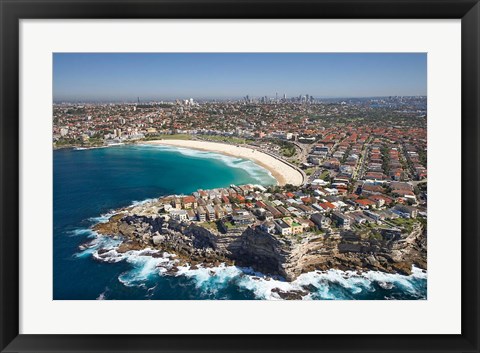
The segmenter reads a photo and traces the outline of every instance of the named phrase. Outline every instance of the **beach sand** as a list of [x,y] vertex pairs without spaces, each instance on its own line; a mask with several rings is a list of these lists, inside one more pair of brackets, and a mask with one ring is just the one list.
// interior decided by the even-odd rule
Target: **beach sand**
[[220,153],[226,155],[252,160],[252,161],[270,171],[273,176],[278,182],[279,185],[291,184],[294,185],[301,185],[303,181],[303,176],[299,171],[276,158],[267,154],[251,148],[221,143],[193,140],[155,140],[142,142],[142,144],[163,145],[179,147],[200,150]]

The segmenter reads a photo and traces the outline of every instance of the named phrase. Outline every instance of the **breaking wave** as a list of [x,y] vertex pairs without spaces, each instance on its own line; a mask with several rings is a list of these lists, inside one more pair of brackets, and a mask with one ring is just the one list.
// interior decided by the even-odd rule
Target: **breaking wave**
[[[162,278],[175,278],[185,280],[186,284],[177,284],[180,286],[187,285],[194,289],[194,299],[231,299],[227,293],[234,291],[248,292],[253,299],[268,300],[297,299],[306,300],[364,300],[379,299],[383,300],[410,299],[427,299],[427,271],[412,266],[412,275],[391,274],[377,271],[362,272],[334,270],[309,272],[301,275],[294,281],[288,282],[279,277],[266,276],[249,268],[222,265],[215,267],[179,265],[176,255],[153,249],[133,250],[119,253],[118,248],[122,240],[115,237],[101,235],[89,229],[83,228],[68,232],[72,236],[85,236],[89,241],[81,245],[75,257],[92,257],[96,260],[107,263],[127,262],[129,268],[118,276],[118,281],[127,288],[135,287],[145,290],[145,298],[154,299]],[[106,214],[90,220],[96,223],[107,221],[112,214]],[[98,295],[98,300],[108,299],[109,288]],[[134,201],[132,205],[150,202],[151,198],[143,201]]]
[[220,161],[229,167],[243,170],[256,180],[263,185],[269,185],[278,183],[269,170],[266,169],[250,160],[221,154],[222,153],[198,150],[175,146],[157,145],[137,145],[139,146],[149,148],[154,148],[159,150],[182,153],[182,155],[195,158],[212,159]]
[[[118,280],[126,287],[138,287],[148,290],[147,296],[151,295],[161,277],[167,276],[187,279],[188,283],[194,286],[197,299],[231,299],[224,294],[233,289],[250,292],[255,299],[272,300],[292,299],[311,300],[394,299],[426,299],[427,272],[414,267],[410,276],[372,271],[361,273],[340,270],[314,271],[300,275],[295,281],[287,282],[280,278],[270,277],[254,271],[249,268],[241,268],[222,264],[218,267],[190,266],[177,266],[176,259],[174,255],[150,249],[120,253],[116,252],[116,245],[112,242],[109,248],[104,248],[105,243],[92,249],[84,250],[93,256],[97,260],[110,263],[124,261],[130,264],[131,268],[118,276]],[[97,251],[101,248],[105,249],[101,254]]]

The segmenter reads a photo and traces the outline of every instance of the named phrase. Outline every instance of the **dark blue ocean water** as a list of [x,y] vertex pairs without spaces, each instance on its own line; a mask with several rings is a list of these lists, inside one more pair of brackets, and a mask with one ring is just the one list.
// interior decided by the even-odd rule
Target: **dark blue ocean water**
[[207,189],[235,184],[256,183],[266,185],[276,182],[266,170],[248,161],[206,152],[151,146],[116,146],[107,148],[84,150],[58,150],[53,152],[54,168],[54,200],[53,299],[135,299],[263,299],[276,298],[271,289],[279,288],[285,291],[301,289],[308,285],[310,289],[315,288],[307,298],[316,299],[426,299],[426,274],[418,270],[411,276],[389,275],[375,272],[359,275],[337,271],[305,274],[292,283],[269,279],[235,267],[222,267],[214,269],[182,270],[178,276],[160,275],[157,267],[158,263],[167,260],[127,253],[117,264],[96,261],[92,255],[96,248],[81,251],[78,246],[93,239],[100,243],[111,242],[109,238],[97,238],[88,228],[114,209],[147,199],[170,194],[190,193],[200,188]]

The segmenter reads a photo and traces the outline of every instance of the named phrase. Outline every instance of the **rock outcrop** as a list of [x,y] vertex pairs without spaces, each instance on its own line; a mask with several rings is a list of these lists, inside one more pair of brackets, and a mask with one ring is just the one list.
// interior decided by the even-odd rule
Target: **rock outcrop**
[[298,236],[284,237],[273,235],[254,227],[238,227],[223,233],[212,226],[207,228],[195,223],[181,222],[173,220],[166,221],[158,215],[149,216],[123,212],[112,216],[108,222],[95,225],[93,229],[102,235],[119,236],[124,240],[116,251],[121,253],[126,251],[150,248],[161,250],[176,255],[180,264],[216,266],[221,263],[232,264],[243,267],[250,267],[265,274],[281,276],[290,282],[301,274],[312,271],[334,269],[359,271],[376,270],[391,273],[411,274],[412,265],[426,269],[426,234],[420,223],[415,224],[411,233],[396,239],[365,240],[358,238],[347,232],[337,234],[321,235],[310,233],[304,233]]

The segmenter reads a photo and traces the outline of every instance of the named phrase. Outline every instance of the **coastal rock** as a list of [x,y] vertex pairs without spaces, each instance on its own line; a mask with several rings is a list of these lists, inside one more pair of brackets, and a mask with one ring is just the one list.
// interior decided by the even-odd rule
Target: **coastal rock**
[[163,235],[157,235],[152,237],[152,242],[153,240],[154,245],[160,245],[164,242],[165,238],[165,236]]
[[[293,281],[303,273],[314,271],[327,271],[331,269],[346,270],[361,272],[372,270],[390,273],[411,274],[412,264],[426,270],[426,242],[422,241],[426,235],[421,226],[414,227],[411,233],[404,236],[404,241],[390,240],[362,239],[347,233],[338,237],[325,237],[310,233],[304,233],[298,238],[281,238],[252,227],[238,227],[233,232],[221,233],[212,228],[207,228],[195,223],[180,222],[172,220],[166,221],[156,216],[148,216],[148,212],[137,213],[130,211],[112,216],[108,222],[93,226],[97,232],[111,236],[119,236],[124,240],[117,248],[118,253],[149,248],[157,250],[150,255],[167,253],[174,254],[177,266],[189,265],[196,269],[200,264],[204,267],[217,267],[223,264],[251,268],[256,271],[269,275],[280,276],[288,281]],[[278,288],[277,295],[288,298],[305,296],[304,292],[285,294]],[[177,269],[169,269],[166,274],[176,273]]]
[[118,249],[117,247],[117,252],[119,253],[123,253],[134,250],[142,250],[144,247],[140,244],[137,242],[130,241],[126,241],[119,245]]
[[296,290],[288,291],[284,291],[279,288],[273,288],[271,293],[276,293],[281,299],[288,300],[300,300],[305,296],[309,294],[309,292],[307,291]]

